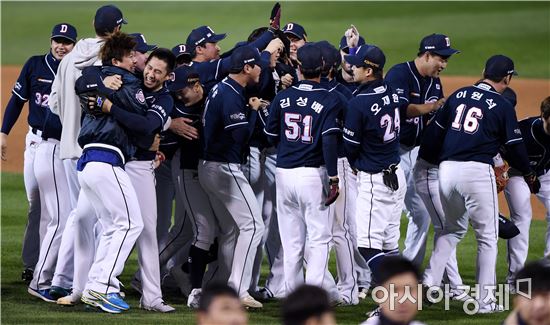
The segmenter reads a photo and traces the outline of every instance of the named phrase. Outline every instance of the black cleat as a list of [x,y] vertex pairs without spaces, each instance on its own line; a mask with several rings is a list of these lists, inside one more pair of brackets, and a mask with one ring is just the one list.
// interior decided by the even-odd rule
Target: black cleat
[[25,268],[27,269],[24,269],[21,275],[21,279],[28,285],[29,285],[33,278],[34,270],[30,268]]

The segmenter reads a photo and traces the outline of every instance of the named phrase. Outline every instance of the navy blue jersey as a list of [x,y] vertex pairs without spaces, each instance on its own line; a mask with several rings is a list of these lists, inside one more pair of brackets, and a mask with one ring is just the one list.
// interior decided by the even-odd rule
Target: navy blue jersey
[[330,92],[318,83],[305,80],[277,94],[271,105],[265,132],[268,136],[273,137],[278,141],[277,160],[277,167],[286,168],[309,167],[320,167],[324,164],[322,135],[341,132],[338,119],[342,113],[343,104],[340,98],[336,93]]
[[441,82],[439,78],[424,77],[420,75],[413,60],[393,66],[387,73],[385,77],[386,82],[399,96],[401,112],[401,126],[400,143],[407,147],[419,146],[423,129],[429,118],[426,116],[419,116],[408,119],[406,113],[408,104],[422,104],[434,102],[444,97]]
[[221,82],[214,86],[210,92],[206,101],[202,120],[204,135],[204,159],[208,161],[213,161],[243,164],[248,154],[248,140],[250,136],[244,141],[238,141],[234,138],[233,134],[236,129],[243,128],[250,129],[250,134],[256,122],[256,114],[249,109],[243,93],[244,89],[241,85],[231,78],[227,77]]
[[28,123],[33,129],[42,130],[47,110],[49,109],[48,102],[52,84],[60,61],[56,59],[49,53],[45,55],[35,56],[28,59],[23,67],[17,80],[12,90],[12,97],[7,106],[2,125],[2,132],[8,134],[18,118],[25,102],[29,102],[29,108]]
[[[423,133],[419,150],[418,157],[431,164],[438,165],[440,161],[439,162],[440,149],[443,139],[437,136],[437,126],[434,122],[437,115],[435,115],[433,119],[429,121],[425,128]],[[445,106],[438,110],[436,114],[442,114],[442,110],[447,107]]]
[[46,113],[42,130],[42,138],[45,139],[54,138],[52,139],[61,140],[62,126],[59,116],[55,114],[48,109],[46,109]]
[[377,80],[360,86],[356,92],[356,97],[349,102],[344,123],[344,139],[349,161],[351,165],[359,170],[369,173],[378,173],[392,165],[400,162],[399,152],[400,122],[399,102],[398,95],[393,92],[390,87],[381,80]]
[[354,93],[358,87],[359,86],[358,83],[354,82],[347,82],[342,76],[342,74],[340,70],[336,75],[335,79],[336,81],[337,82],[348,89],[351,93]]
[[540,176],[546,173],[550,170],[550,135],[545,133],[542,119],[539,117],[530,117],[532,118],[527,118],[518,122],[524,142],[526,146],[531,167],[534,169],[538,176]]
[[199,159],[203,159],[203,150],[201,140],[203,134],[203,130],[201,122],[201,118],[204,110],[205,101],[206,97],[200,101],[194,104],[195,105],[186,106],[182,103],[178,101],[176,102],[175,109],[180,117],[184,117],[193,121],[189,124],[198,130],[199,135],[199,139],[190,140],[183,138],[179,141],[181,150],[180,161],[180,169],[188,169],[197,170]]
[[156,152],[147,150],[153,142],[155,135],[161,131],[166,123],[174,106],[174,101],[167,88],[163,87],[159,91],[153,92],[145,91],[145,98],[149,107],[147,111],[147,115],[154,115],[156,118],[152,120],[148,120],[151,125],[150,129],[154,130],[152,134],[146,135],[135,136],[133,140],[137,148],[134,158],[138,160],[154,160],[155,158]]
[[441,111],[437,114],[434,123],[445,133],[440,155],[440,161],[450,160],[455,161],[475,161],[493,165],[493,158],[498,152],[499,146],[517,144],[523,141],[521,132],[518,125],[515,111],[511,104],[488,84],[481,82],[476,85],[462,88],[458,90],[449,97]]

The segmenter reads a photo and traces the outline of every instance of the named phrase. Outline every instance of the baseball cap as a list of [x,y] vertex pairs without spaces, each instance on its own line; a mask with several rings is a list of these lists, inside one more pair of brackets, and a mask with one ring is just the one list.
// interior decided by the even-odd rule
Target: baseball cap
[[509,57],[502,55],[494,55],[488,59],[486,63],[484,72],[484,76],[489,77],[501,78],[510,75],[519,75],[515,70],[513,61]]
[[359,67],[365,67],[370,66],[378,68],[383,69],[386,59],[384,54],[380,48],[374,45],[364,45],[360,47],[355,55],[345,55],[344,57],[345,61],[352,65]]
[[258,50],[248,45],[235,48],[230,58],[230,71],[233,73],[237,73],[241,71],[246,64],[258,64],[260,60],[260,54]]
[[323,64],[323,59],[321,49],[316,43],[308,43],[298,49],[297,54],[297,58],[300,65],[303,69],[310,70],[314,70],[320,68],[322,68]]
[[226,34],[217,34],[208,26],[200,26],[199,28],[193,29],[186,40],[186,44],[190,49],[194,49],[195,47],[204,43],[216,43],[222,40],[226,37]]
[[122,24],[127,24],[127,21],[123,17],[123,15],[119,8],[113,5],[106,5],[99,8],[96,12],[94,20],[94,26],[97,31],[112,32],[118,26]]
[[336,48],[326,40],[316,42],[320,49],[322,57],[324,61],[324,65],[327,69],[328,70],[333,66],[339,66],[341,62],[341,56]]
[[168,89],[173,92],[185,88],[194,84],[200,80],[199,75],[194,66],[181,66],[174,70],[174,78],[172,82],[168,84]]
[[450,48],[451,44],[450,39],[448,36],[441,34],[432,34],[425,37],[421,40],[420,45],[419,52],[423,53],[427,51],[434,53],[438,55],[448,57],[456,53],[460,53],[460,51]]
[[191,54],[186,44],[185,43],[181,43],[172,48],[172,52],[176,57],[177,58],[183,55],[185,55],[190,56]]
[[305,37],[307,37],[307,34],[304,28],[300,25],[296,23],[288,23],[283,27],[283,32],[286,34],[290,34],[300,39],[305,40]]
[[77,32],[75,27],[69,24],[65,23],[61,23],[56,25],[55,25],[52,30],[51,37],[50,39],[57,38],[65,38],[73,42],[74,43],[76,43],[77,36]]
[[153,44],[149,45],[146,40],[143,34],[139,33],[131,33],[133,34],[128,34],[133,37],[137,44],[133,49],[144,54],[157,48],[158,48],[158,46]]
[[[348,49],[347,41],[345,36],[343,36],[340,41],[339,50],[344,50]],[[362,45],[366,44],[365,39],[361,36],[359,36],[358,45],[358,46],[362,46]]]

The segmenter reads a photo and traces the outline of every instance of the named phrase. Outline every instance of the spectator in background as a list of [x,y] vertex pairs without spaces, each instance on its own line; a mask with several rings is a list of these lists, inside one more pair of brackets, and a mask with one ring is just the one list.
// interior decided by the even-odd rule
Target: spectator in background
[[226,325],[244,325],[248,324],[248,317],[237,293],[234,289],[225,284],[214,284],[202,290],[202,295],[200,300],[200,304],[196,316],[198,325]]
[[286,298],[282,304],[282,325],[335,325],[336,322],[332,308],[326,291],[316,286],[308,285],[303,285],[299,287]]

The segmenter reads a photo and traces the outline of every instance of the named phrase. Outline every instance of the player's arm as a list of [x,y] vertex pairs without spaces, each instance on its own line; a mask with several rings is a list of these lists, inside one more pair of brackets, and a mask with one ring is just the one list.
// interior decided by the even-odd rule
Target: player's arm
[[17,121],[20,115],[24,105],[28,100],[30,93],[29,91],[30,87],[29,83],[30,63],[29,59],[24,66],[12,91],[12,95],[6,107],[3,119],[0,136],[1,146],[1,160],[7,160],[7,136]]
[[341,119],[343,108],[343,104],[336,95],[336,105],[330,108],[322,126],[322,141],[323,155],[327,172],[329,177],[334,178],[338,176],[337,170],[338,148],[338,139],[342,131],[338,121]]
[[[262,36],[248,45],[257,48],[261,53],[261,64],[262,68],[269,64],[269,59],[272,54],[283,49],[284,45],[281,40],[277,38],[273,39],[270,38],[268,42],[264,46],[262,42],[263,47],[256,46],[257,42],[261,40]],[[231,56],[227,56],[227,57],[210,62],[216,64],[215,79],[218,80],[225,76],[229,74],[231,65]],[[263,36],[267,33],[272,34],[268,31],[261,35]]]
[[509,160],[510,166],[520,171],[525,176],[535,174],[530,165],[527,151],[517,120],[516,113],[512,106],[507,106],[501,110],[504,114],[501,137],[503,143],[505,147],[506,155]]
[[363,118],[361,113],[359,109],[359,105],[356,100],[353,100],[348,103],[344,124],[343,135],[345,152],[349,163],[353,167],[356,160],[359,154],[360,150],[362,136],[363,124]]
[[288,97],[281,96],[277,95],[274,99],[269,108],[269,113],[264,131],[268,138],[268,140],[273,146],[277,146],[277,145],[280,140],[280,135],[279,137],[280,129],[280,103],[286,103]]
[[233,139],[237,143],[244,143],[249,140],[256,122],[256,117],[257,115],[255,111],[250,111],[248,107],[236,96],[233,95],[222,98],[217,98],[218,101],[222,101],[224,120],[224,130],[229,131]]

